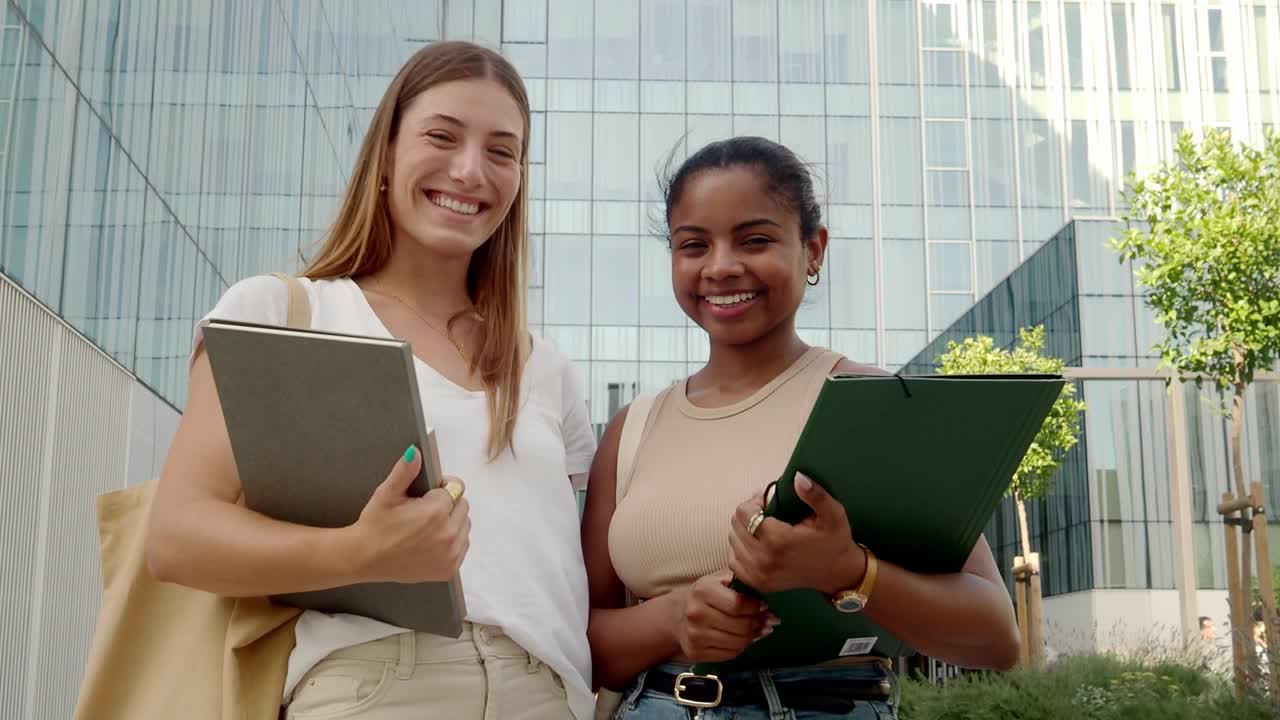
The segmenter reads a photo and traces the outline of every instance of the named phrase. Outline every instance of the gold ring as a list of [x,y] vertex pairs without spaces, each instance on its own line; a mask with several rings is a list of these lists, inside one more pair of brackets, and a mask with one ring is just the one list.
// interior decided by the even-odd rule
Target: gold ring
[[756,532],[765,519],[765,514],[763,510],[758,510],[749,520],[746,527],[748,534],[755,536]]
[[464,493],[464,486],[457,481],[449,481],[444,487],[445,491],[449,494],[455,505]]

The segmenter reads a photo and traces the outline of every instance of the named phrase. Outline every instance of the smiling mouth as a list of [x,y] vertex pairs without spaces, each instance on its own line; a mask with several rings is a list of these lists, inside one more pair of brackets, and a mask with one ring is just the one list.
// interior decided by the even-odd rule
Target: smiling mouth
[[732,308],[747,303],[759,296],[759,292],[754,291],[750,292],[744,292],[725,295],[713,295],[703,296],[703,299],[711,305],[721,308]]
[[454,212],[463,215],[474,216],[487,207],[482,203],[477,203],[462,201],[437,191],[432,191],[428,190],[423,193],[431,203],[437,206]]

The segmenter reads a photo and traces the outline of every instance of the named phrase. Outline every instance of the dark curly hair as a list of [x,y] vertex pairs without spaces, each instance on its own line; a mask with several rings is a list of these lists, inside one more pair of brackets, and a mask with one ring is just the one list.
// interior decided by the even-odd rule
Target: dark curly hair
[[[673,206],[678,202],[690,177],[704,170],[737,167],[749,167],[758,171],[765,182],[767,192],[799,217],[802,240],[810,238],[821,225],[821,208],[816,198],[813,179],[809,166],[785,146],[762,137],[741,136],[710,143],[688,157],[675,171],[659,181],[665,205],[664,225],[669,226]],[[673,164],[674,150],[667,164],[668,169]]]

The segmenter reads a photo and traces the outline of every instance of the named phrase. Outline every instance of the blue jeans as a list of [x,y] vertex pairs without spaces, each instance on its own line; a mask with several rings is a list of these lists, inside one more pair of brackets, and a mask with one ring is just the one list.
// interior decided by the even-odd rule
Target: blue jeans
[[[697,717],[707,720],[833,720],[840,718],[855,720],[897,720],[896,701],[897,680],[891,671],[877,663],[859,666],[798,668],[729,673],[720,676],[725,683],[758,682],[763,688],[768,704],[704,708],[698,716],[697,709],[678,704],[672,696],[650,689],[643,689],[645,674],[641,675],[626,692],[613,720],[687,720]],[[888,680],[895,689],[895,697],[888,701],[858,701],[850,713],[836,713],[806,710],[796,710],[783,706],[776,687],[789,681],[820,679],[836,685],[841,681]],[[675,675],[688,670],[688,665],[666,664],[654,669]]]

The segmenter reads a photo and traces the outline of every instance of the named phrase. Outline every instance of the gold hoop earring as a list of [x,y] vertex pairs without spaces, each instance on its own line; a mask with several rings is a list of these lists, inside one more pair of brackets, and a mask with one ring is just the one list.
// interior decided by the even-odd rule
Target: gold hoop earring
[[812,287],[818,285],[820,281],[820,268],[813,273],[810,279],[806,279],[807,284]]

